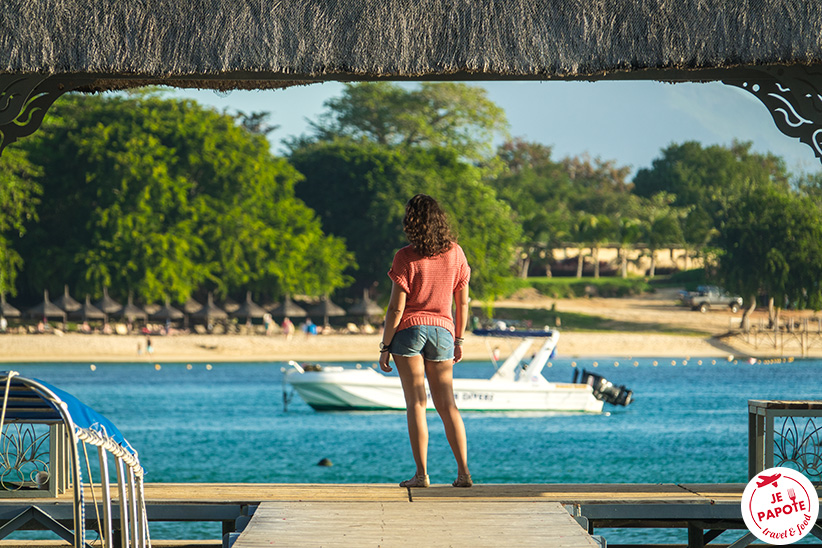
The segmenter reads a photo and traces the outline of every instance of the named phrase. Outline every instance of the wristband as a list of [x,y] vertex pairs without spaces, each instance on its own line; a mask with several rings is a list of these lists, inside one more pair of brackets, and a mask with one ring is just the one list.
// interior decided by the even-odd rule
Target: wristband
[[454,340],[454,345],[457,346],[462,346],[464,342],[464,338],[460,337],[456,337]]
[[384,342],[380,342],[380,353],[387,352],[390,350],[390,345],[386,345]]

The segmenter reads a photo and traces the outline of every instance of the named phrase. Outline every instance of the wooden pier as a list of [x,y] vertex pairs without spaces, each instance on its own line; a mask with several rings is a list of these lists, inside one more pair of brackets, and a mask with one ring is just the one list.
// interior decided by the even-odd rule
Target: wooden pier
[[[597,547],[596,535],[608,536],[608,527],[679,528],[688,530],[688,547],[701,548],[725,530],[738,529],[740,538],[746,531],[739,508],[744,484],[508,484],[478,485],[466,490],[444,485],[408,489],[382,484],[147,484],[144,490],[149,521],[221,522],[225,538],[236,548],[254,548],[275,542],[279,546],[304,546],[307,538],[318,546],[516,546]],[[55,499],[0,499],[0,526],[32,505],[69,525],[71,517],[71,500],[63,495]],[[155,546],[222,546],[221,539],[195,541],[152,539]],[[89,528],[94,528],[94,508],[90,502],[85,513]],[[22,546],[21,542],[4,540],[0,546]],[[27,546],[55,546],[40,541]],[[87,491],[86,501],[93,499]]]

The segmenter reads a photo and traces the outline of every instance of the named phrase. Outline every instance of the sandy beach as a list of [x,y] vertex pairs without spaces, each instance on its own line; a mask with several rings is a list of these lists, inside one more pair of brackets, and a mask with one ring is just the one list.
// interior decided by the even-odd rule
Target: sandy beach
[[[121,362],[125,361],[172,362],[283,361],[293,359],[299,361],[358,361],[370,364],[378,359],[379,335],[340,335],[296,336],[289,342],[282,336],[200,335],[188,335],[152,338],[154,350],[151,355],[145,354],[145,337],[133,336],[67,334],[62,336],[50,335],[0,335],[0,362]],[[562,333],[558,356],[563,357],[649,357],[726,356],[729,352],[697,337],[640,333]],[[506,344],[467,334],[465,345],[465,358],[471,360],[489,360],[490,350],[488,344],[500,344],[502,351],[506,352]],[[137,352],[138,342],[144,350],[141,354]]]
[[[168,362],[285,361],[292,359],[300,361],[358,361],[371,364],[378,360],[379,334],[336,334],[308,336],[298,332],[290,341],[282,335],[202,335],[152,336],[153,354],[145,353],[145,337],[136,335],[90,335],[72,333],[63,335],[47,334],[0,334],[0,362],[119,362],[129,361]],[[799,347],[787,347],[783,350],[762,346],[755,348],[740,337],[722,337],[741,317],[724,310],[701,314],[676,305],[676,290],[662,290],[651,294],[628,298],[553,299],[542,297],[516,298],[498,302],[497,307],[536,307],[591,314],[637,325],[641,330],[628,332],[614,331],[588,332],[562,331],[557,353],[559,357],[601,358],[662,357],[726,357],[730,354],[741,358],[752,356],[760,358],[799,356]],[[465,358],[471,360],[489,360],[491,348],[498,344],[504,354],[508,349],[503,342],[467,334],[465,345]],[[822,357],[822,346],[818,345],[808,352],[812,357]],[[754,317],[759,318],[765,312],[757,311]]]

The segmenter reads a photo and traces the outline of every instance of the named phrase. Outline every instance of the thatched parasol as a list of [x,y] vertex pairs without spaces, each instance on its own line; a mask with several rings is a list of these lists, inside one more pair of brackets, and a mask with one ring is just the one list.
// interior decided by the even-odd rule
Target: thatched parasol
[[127,304],[117,313],[118,316],[127,320],[133,323],[136,319],[147,320],[148,316],[148,312],[133,304],[133,297],[131,293],[129,293]]
[[193,313],[198,311],[203,308],[203,305],[198,302],[191,297],[189,297],[182,307],[182,311],[184,314],[184,326],[188,328],[189,322],[189,318]]
[[346,315],[346,311],[342,308],[334,303],[326,296],[324,296],[319,303],[308,310],[309,315],[314,316],[323,316],[324,321],[323,325],[325,326],[329,325],[329,317],[333,316],[337,317]]
[[181,308],[184,314],[190,315],[202,309],[204,306],[192,298],[190,296]]
[[94,320],[107,320],[107,314],[102,311],[91,303],[90,296],[86,294],[85,302],[82,304],[80,309],[72,315],[83,319],[83,321]]
[[213,296],[211,292],[209,292],[207,301],[205,305],[201,306],[200,310],[194,312],[191,316],[193,319],[202,320],[207,323],[210,319],[224,319],[228,317],[228,314],[223,310],[214,304],[213,300]]
[[66,313],[50,301],[48,295],[48,290],[44,290],[44,298],[43,302],[27,310],[25,315],[35,318],[42,318],[46,319],[51,318],[60,318],[64,323],[66,320]]
[[145,312],[150,316],[160,310],[163,307],[159,304],[155,303],[149,303],[142,307]]
[[6,302],[4,293],[0,293],[0,316],[7,317],[20,317],[21,313],[18,309]]
[[103,287],[103,297],[91,303],[97,308],[107,315],[115,313],[119,311],[123,308],[121,304],[109,296],[108,293],[107,287]]
[[248,291],[245,302],[243,302],[237,310],[230,314],[233,317],[244,319],[247,321],[250,319],[257,319],[261,318],[267,314],[266,310],[261,307],[252,301],[251,295],[251,291]]
[[183,312],[176,308],[170,305],[170,300],[166,297],[165,305],[157,311],[148,317],[152,320],[160,321],[177,320],[182,319],[184,316]]
[[292,318],[297,317],[306,317],[308,314],[303,308],[293,302],[290,295],[286,295],[283,303],[272,309],[271,312],[272,316],[279,317],[288,317]]
[[240,304],[238,303],[230,297],[226,297],[222,304],[221,308],[229,314],[233,314],[235,312],[240,308]]
[[64,287],[64,294],[53,303],[66,312],[70,314],[73,312],[77,311],[83,306],[69,295],[69,288],[67,284]]
[[367,290],[363,290],[363,299],[348,309],[348,314],[354,316],[361,316],[363,319],[363,323],[366,323],[368,317],[378,316],[382,316],[385,312],[383,308],[369,298]]

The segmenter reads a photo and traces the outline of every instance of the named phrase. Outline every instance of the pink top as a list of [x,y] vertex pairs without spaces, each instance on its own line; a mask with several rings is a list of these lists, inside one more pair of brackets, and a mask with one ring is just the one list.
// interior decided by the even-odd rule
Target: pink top
[[423,325],[444,327],[454,336],[455,327],[451,311],[454,293],[467,285],[470,278],[470,269],[462,249],[458,244],[454,243],[448,251],[432,257],[425,257],[416,252],[410,244],[397,252],[388,275],[407,295],[406,306],[397,331],[413,326]]

